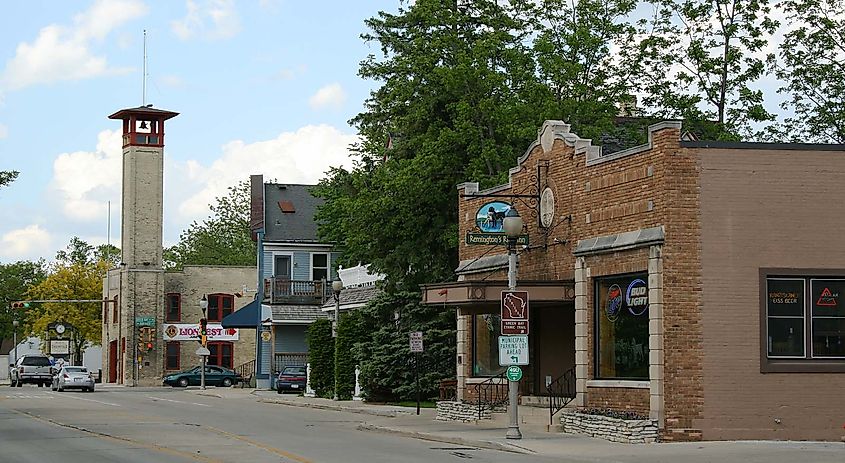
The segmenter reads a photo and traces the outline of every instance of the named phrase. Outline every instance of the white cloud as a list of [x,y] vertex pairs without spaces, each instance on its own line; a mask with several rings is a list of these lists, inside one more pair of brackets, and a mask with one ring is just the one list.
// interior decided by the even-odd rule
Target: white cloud
[[0,256],[5,260],[11,261],[25,259],[32,259],[40,257],[46,249],[52,249],[51,244],[52,240],[50,234],[40,226],[36,224],[20,229],[13,230],[6,233],[0,238]]
[[[359,139],[356,135],[342,133],[336,128],[326,125],[309,125],[292,132],[284,132],[274,139],[247,144],[238,139],[223,145],[223,155],[206,168],[193,160],[186,163],[179,174],[179,187],[188,190],[191,195],[179,204],[179,213],[190,219],[205,217],[208,213],[208,205],[213,203],[215,198],[225,195],[228,187],[249,179],[250,174],[264,174],[266,179],[275,179],[282,183],[314,184],[321,179],[331,166],[352,167],[352,160],[349,156],[348,147]],[[186,181],[197,187],[185,187]]]
[[174,88],[179,88],[184,87],[185,83],[183,79],[179,76],[173,75],[166,75],[158,79],[161,84],[167,87]]
[[171,29],[177,37],[183,40],[187,40],[197,37],[213,40],[230,38],[237,34],[241,27],[238,15],[233,0],[206,0],[199,3],[194,0],[186,0],[187,13],[183,19],[171,22]]
[[5,125],[1,124],[0,125],[0,139],[3,139],[7,137],[8,135],[8,129]]
[[122,169],[121,130],[105,130],[99,133],[96,150],[92,152],[81,151],[60,154],[54,162],[51,187],[58,192],[62,211],[68,218],[81,221],[90,221],[105,218],[107,211],[107,201],[112,201],[112,210],[119,209]]
[[312,109],[320,109],[326,107],[330,107],[338,109],[342,106],[346,99],[346,95],[339,83],[332,83],[321,88],[309,99],[309,103]]
[[97,0],[90,9],[73,17],[73,26],[50,25],[41,29],[37,38],[32,43],[20,43],[17,47],[15,56],[7,62],[6,67],[0,76],[0,85],[11,90],[19,89],[33,85],[51,83],[64,80],[76,80],[127,72],[128,69],[110,68],[105,57],[93,54],[90,48],[93,41],[101,41],[113,30],[128,21],[146,14],[147,8],[140,0]]

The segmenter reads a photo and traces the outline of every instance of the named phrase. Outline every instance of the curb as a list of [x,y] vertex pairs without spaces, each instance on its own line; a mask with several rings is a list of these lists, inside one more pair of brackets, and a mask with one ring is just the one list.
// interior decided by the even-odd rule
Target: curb
[[493,441],[473,440],[456,437],[452,437],[415,431],[405,431],[366,423],[362,423],[357,428],[358,430],[403,436],[421,440],[476,447],[491,450],[503,451],[513,453],[529,455],[534,455],[537,453],[529,449],[510,444]]
[[376,410],[348,407],[337,405],[329,405],[290,401],[277,399],[259,398],[258,402],[306,408],[346,412],[393,418],[402,413],[394,410]]

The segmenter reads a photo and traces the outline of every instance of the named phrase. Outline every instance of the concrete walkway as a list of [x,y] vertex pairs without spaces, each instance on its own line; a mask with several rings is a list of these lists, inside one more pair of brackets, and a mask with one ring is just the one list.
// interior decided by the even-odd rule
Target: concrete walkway
[[522,440],[505,439],[506,426],[502,420],[465,423],[436,421],[434,409],[422,409],[419,417],[413,407],[370,404],[358,401],[335,401],[328,399],[310,398],[288,394],[278,394],[272,391],[232,388],[210,388],[204,391],[190,387],[186,392],[221,398],[253,398],[257,401],[282,406],[305,407],[361,414],[359,430],[384,433],[449,444],[482,448],[581,462],[677,462],[692,463],[715,462],[786,463],[845,462],[845,443],[821,442],[728,441],[695,443],[621,444],[579,435],[548,431],[545,426],[521,425]]

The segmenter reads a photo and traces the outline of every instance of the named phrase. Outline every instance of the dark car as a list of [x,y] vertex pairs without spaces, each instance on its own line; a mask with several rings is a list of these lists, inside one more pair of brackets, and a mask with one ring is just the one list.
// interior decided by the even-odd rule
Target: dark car
[[280,394],[284,391],[304,391],[306,387],[307,375],[305,366],[286,366],[278,375],[276,383],[276,391]]
[[[209,386],[218,386],[229,387],[241,381],[241,376],[231,369],[217,366],[206,366],[205,377],[205,384]],[[175,387],[186,387],[190,385],[201,385],[201,367],[195,367],[191,369],[167,375],[163,379],[163,384]]]

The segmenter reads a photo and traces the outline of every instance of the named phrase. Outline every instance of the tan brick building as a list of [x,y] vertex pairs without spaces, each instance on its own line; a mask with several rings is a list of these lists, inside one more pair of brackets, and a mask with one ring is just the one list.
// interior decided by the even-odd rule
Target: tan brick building
[[507,288],[505,246],[467,245],[468,233],[481,231],[498,217],[490,210],[513,204],[524,220],[529,245],[518,247],[518,289],[530,292],[529,363],[520,387],[523,398],[549,395],[546,385],[574,377],[577,407],[632,411],[657,420],[662,440],[767,439],[839,440],[845,420],[845,403],[837,399],[845,386],[845,297],[845,258],[841,229],[845,223],[845,202],[841,201],[841,187],[845,166],[845,146],[682,141],[681,123],[665,122],[650,126],[648,144],[608,154],[570,131],[568,124],[547,120],[534,142],[511,170],[509,183],[480,192],[476,183],[458,186],[461,247],[457,281],[424,286],[424,302],[458,309],[458,397],[472,402],[480,384],[499,374],[498,344],[501,291]]
[[120,110],[108,117],[122,121],[123,155],[121,226],[121,262],[118,268],[111,270],[104,281],[103,292],[104,298],[115,302],[103,304],[103,359],[104,381],[132,385],[159,385],[166,373],[200,365],[200,357],[195,354],[199,343],[193,337],[201,316],[199,301],[205,295],[209,303],[207,317],[209,321],[209,364],[234,368],[255,358],[255,331],[225,330],[220,326],[222,318],[250,303],[256,287],[256,267],[240,267],[190,266],[179,272],[165,272],[162,263],[163,246],[162,241],[164,141],[164,122],[179,114],[154,108],[150,105]]

